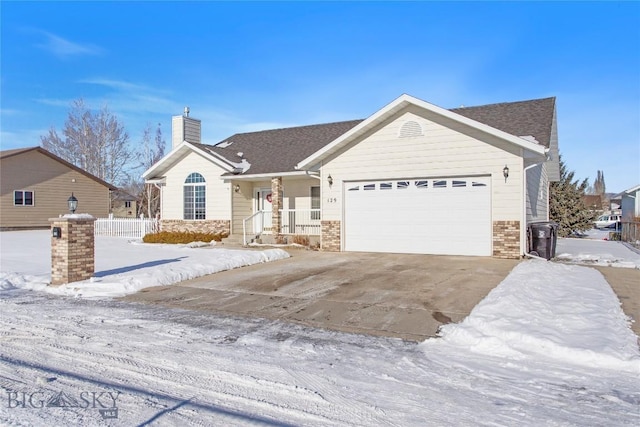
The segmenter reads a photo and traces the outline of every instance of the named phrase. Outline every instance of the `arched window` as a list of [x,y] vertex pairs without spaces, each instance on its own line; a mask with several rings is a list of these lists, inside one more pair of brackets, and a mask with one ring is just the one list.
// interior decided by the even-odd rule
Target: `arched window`
[[191,173],[186,179],[184,185],[183,197],[184,205],[184,220],[193,220],[206,219],[206,189],[204,177],[198,173]]

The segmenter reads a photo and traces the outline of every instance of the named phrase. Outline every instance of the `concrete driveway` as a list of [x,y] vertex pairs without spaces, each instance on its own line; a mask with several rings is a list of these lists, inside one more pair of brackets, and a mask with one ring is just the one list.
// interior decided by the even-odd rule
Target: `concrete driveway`
[[440,324],[461,321],[483,297],[505,278],[518,261],[479,257],[441,256],[394,254],[313,252],[294,248],[289,259],[222,272],[170,286],[147,288],[138,293],[122,298],[127,301],[159,304],[163,306],[237,315],[246,315],[296,322],[306,325],[344,331],[396,337],[411,340],[420,340],[435,335]]

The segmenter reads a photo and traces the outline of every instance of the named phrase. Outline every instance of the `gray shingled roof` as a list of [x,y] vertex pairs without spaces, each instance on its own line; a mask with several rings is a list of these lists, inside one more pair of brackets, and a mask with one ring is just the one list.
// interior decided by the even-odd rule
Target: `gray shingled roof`
[[537,142],[549,149],[555,104],[555,97],[525,101],[502,103],[471,107],[458,108],[449,110],[453,112],[503,131],[515,136],[533,136]]
[[244,157],[252,165],[246,174],[259,174],[295,171],[294,166],[301,160],[309,156],[352,128],[363,120],[349,121],[271,130],[236,134],[222,141],[215,146],[203,146],[211,151],[220,155],[232,162],[239,163],[241,160],[237,153],[242,152]]
[[[242,152],[244,157],[252,166],[244,174],[267,174],[295,171],[294,166],[364,120],[349,121],[235,134],[215,145],[195,144],[201,149],[215,153],[231,162],[238,163],[242,160],[237,153]],[[535,100],[503,103],[480,106],[451,109],[451,111],[516,136],[532,136],[541,144],[549,147],[555,103],[555,97]]]

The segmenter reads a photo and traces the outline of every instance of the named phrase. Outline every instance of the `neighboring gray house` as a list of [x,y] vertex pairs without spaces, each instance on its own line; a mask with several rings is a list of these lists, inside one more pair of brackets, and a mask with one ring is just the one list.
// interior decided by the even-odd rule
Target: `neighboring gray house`
[[161,226],[166,230],[201,230],[225,232],[251,239],[259,236],[300,234],[318,236],[323,250],[492,256],[517,258],[526,251],[526,227],[529,222],[548,220],[549,182],[559,180],[558,148],[555,97],[448,110],[407,95],[402,95],[366,119],[236,134],[213,146],[200,143],[200,121],[184,116],[174,116],[173,150],[143,174],[145,181],[161,186]]
[[640,185],[636,185],[636,186],[624,191],[615,197],[620,196],[621,202],[621,209],[622,221],[630,222],[635,218],[640,217]]

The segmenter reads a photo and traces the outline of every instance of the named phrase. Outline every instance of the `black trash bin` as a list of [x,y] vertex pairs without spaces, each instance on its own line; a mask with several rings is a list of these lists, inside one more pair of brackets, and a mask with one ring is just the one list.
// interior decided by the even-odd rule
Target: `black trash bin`
[[530,249],[529,253],[549,260],[555,256],[556,249],[558,224],[554,222],[539,222],[530,224],[529,228],[530,244]]

